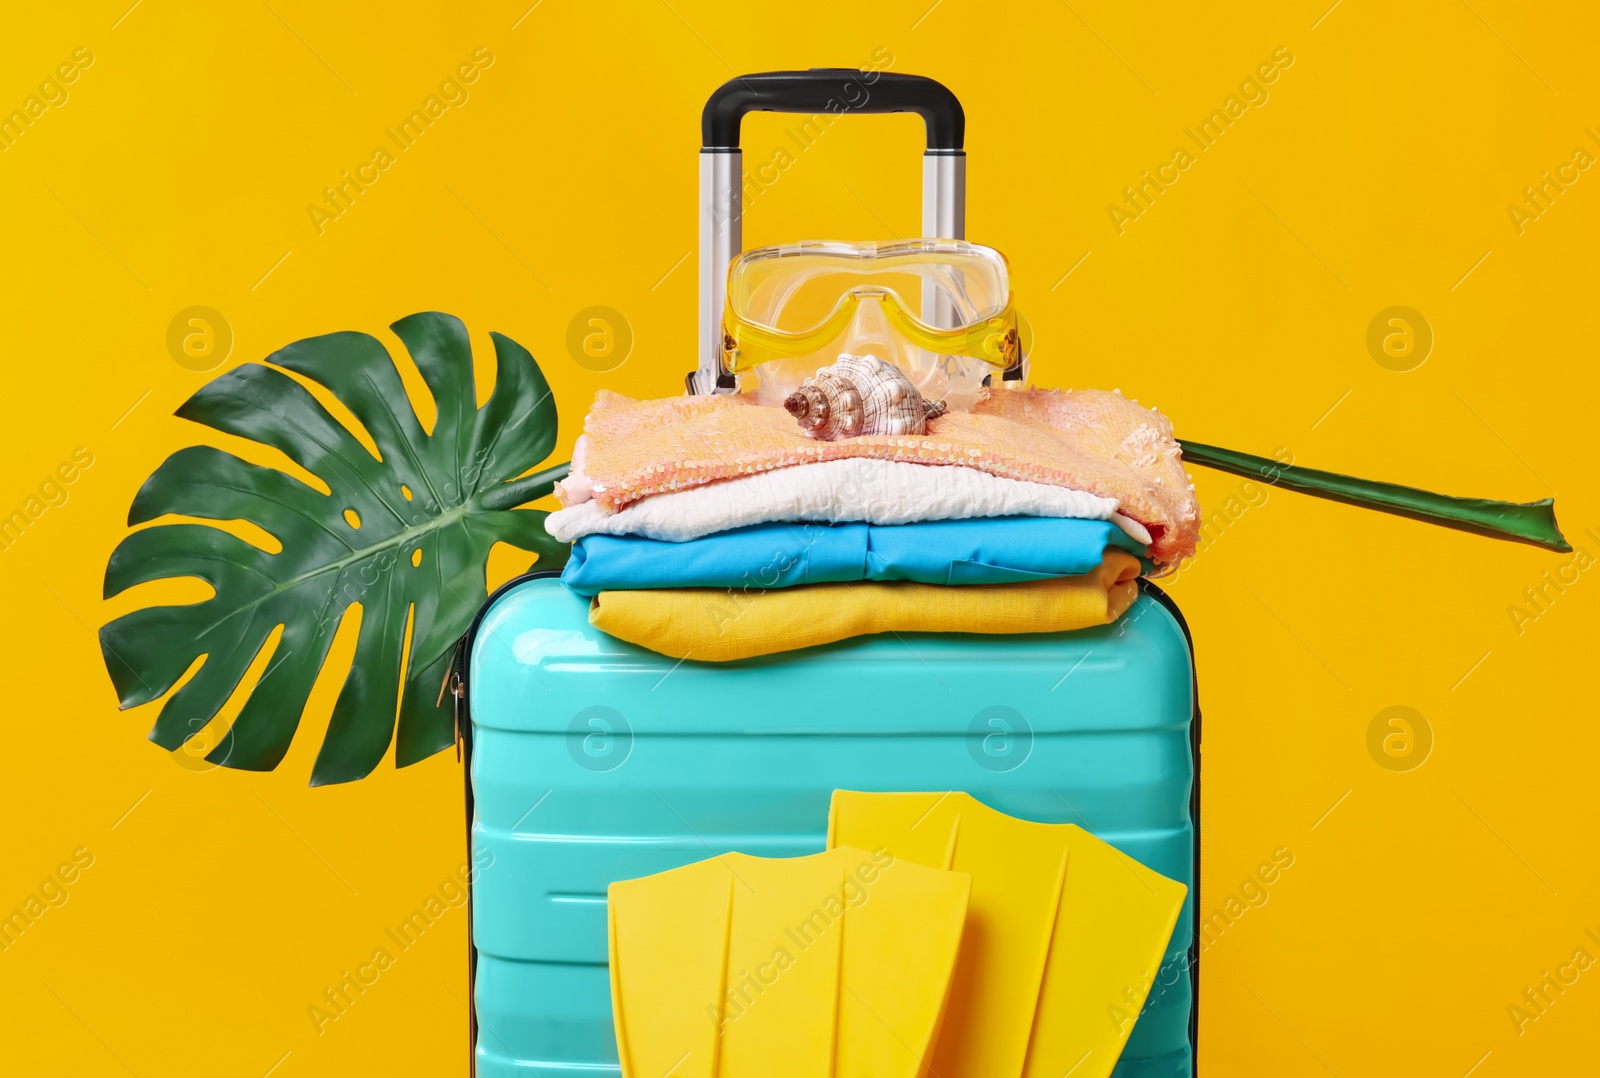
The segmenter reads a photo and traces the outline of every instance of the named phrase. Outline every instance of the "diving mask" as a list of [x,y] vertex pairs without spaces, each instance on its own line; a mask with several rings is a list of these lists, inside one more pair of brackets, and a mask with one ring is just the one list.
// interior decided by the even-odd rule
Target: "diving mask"
[[844,353],[877,355],[901,368],[927,399],[947,400],[953,408],[969,408],[981,396],[984,379],[997,372],[1009,381],[1021,377],[1023,357],[1005,257],[992,248],[954,240],[913,240],[885,244],[811,241],[755,249],[738,254],[729,268],[723,322],[723,368],[735,374],[751,374],[760,403],[778,403],[807,376]]

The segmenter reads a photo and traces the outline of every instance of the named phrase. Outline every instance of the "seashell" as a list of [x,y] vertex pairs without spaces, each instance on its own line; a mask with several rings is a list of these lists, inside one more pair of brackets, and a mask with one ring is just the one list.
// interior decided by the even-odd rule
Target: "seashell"
[[808,437],[828,441],[866,435],[925,435],[927,420],[946,413],[944,401],[928,402],[898,367],[873,355],[856,356],[845,353],[834,364],[821,368],[784,401],[784,408],[795,417]]

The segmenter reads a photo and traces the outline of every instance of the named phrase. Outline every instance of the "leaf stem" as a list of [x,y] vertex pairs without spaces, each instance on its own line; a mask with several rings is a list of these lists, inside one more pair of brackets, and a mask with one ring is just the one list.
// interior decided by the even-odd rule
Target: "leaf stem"
[[562,463],[491,488],[481,494],[480,503],[487,510],[503,510],[527,503],[550,494],[553,490],[555,483],[566,477],[570,471],[570,463]]
[[1288,465],[1275,460],[1195,442],[1179,440],[1185,462],[1255,479],[1302,493],[1498,539],[1523,542],[1558,552],[1569,552],[1573,548],[1563,536],[1555,518],[1552,498],[1526,503],[1449,496],[1400,485],[1356,478],[1331,472]]

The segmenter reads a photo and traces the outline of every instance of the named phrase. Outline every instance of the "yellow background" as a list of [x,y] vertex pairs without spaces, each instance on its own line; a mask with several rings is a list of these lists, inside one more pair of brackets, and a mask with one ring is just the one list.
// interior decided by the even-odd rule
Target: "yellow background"
[[[1442,0],[1175,5],[951,0],[714,5],[704,0],[331,5],[299,0],[100,0],[11,10],[0,47],[0,110],[16,108],[81,45],[96,61],[0,159],[6,430],[0,510],[19,509],[79,446],[95,461],[0,559],[9,709],[0,912],[23,902],[74,849],[95,862],[0,960],[0,1072],[22,1074],[465,1073],[466,916],[454,909],[321,1036],[306,1011],[463,861],[461,773],[452,754],[336,789],[304,785],[342,669],[323,677],[296,745],[278,773],[194,772],[144,740],[155,707],[119,714],[92,630],[160,591],[100,601],[101,573],[137,486],[171,451],[207,436],[170,413],[208,378],[174,362],[164,338],[176,311],[203,304],[223,313],[236,337],[228,364],[257,360],[290,340],[339,329],[375,331],[418,309],[461,315],[484,350],[492,328],[529,346],[556,387],[565,456],[594,390],[671,394],[694,359],[696,122],[707,93],[736,72],[893,58],[892,70],[937,76],[959,93],[969,115],[969,236],[1006,251],[1035,336],[1037,384],[1115,387],[1171,415],[1180,435],[1356,474],[1517,501],[1555,495],[1568,536],[1593,552],[1600,519],[1593,441],[1600,171],[1586,172],[1520,235],[1506,207],[1600,132],[1599,22],[1585,4]],[[1600,968],[1590,969],[1520,1034],[1507,1008],[1600,931],[1594,628],[1600,585],[1584,573],[1519,632],[1507,608],[1570,558],[1279,493],[1248,500],[1172,586],[1194,627],[1205,725],[1203,917],[1281,846],[1295,863],[1202,957],[1201,1060],[1210,1075],[1534,1075],[1593,1066]],[[883,238],[917,232],[919,122],[905,116],[840,122],[751,204],[747,244],[804,237]],[[319,236],[306,208],[482,45],[496,60],[436,126]],[[1296,57],[1269,93],[1119,236],[1107,210],[1282,45]],[[566,351],[568,321],[592,304],[621,311],[636,338],[629,359],[609,374],[585,370]],[[1367,324],[1393,304],[1420,310],[1437,338],[1423,366],[1397,374],[1368,354]],[[1433,733],[1431,756],[1409,773],[1379,767],[1366,742],[1372,717],[1394,704],[1417,709]],[[768,160],[793,120],[765,115],[746,123],[746,163]],[[1213,511],[1241,492],[1239,479],[1196,470],[1201,500]]]

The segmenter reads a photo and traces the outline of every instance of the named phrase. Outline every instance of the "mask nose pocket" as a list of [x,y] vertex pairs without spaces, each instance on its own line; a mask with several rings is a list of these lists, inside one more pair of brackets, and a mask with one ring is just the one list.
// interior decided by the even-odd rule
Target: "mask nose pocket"
[[874,297],[863,297],[859,303],[844,336],[843,351],[856,355],[871,355],[893,363],[897,358],[897,336],[892,332],[886,313],[880,300]]

